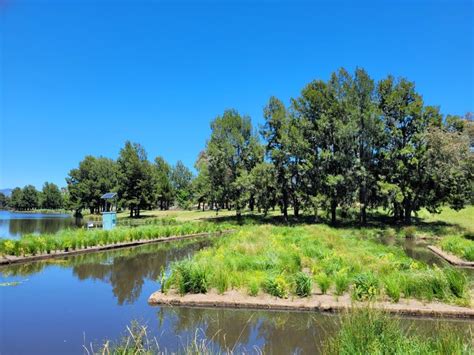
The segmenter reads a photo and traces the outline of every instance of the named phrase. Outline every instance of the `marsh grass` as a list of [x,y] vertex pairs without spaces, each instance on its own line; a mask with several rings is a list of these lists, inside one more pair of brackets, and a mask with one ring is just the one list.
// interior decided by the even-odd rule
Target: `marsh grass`
[[96,246],[101,246],[141,240],[148,240],[163,237],[178,236],[209,232],[209,233],[218,232],[230,227],[226,225],[198,222],[190,222],[179,224],[153,224],[132,228],[120,227],[110,231],[100,230],[86,230],[82,229],[74,230],[66,230],[56,234],[32,235],[27,235],[18,240],[0,239],[0,255],[22,256],[42,254],[49,254],[55,251],[68,251],[88,248]]
[[398,318],[369,308],[354,309],[341,316],[339,331],[324,342],[323,354],[431,354],[472,354],[472,334],[462,334],[445,325],[438,324],[438,329],[433,336],[425,336],[415,335],[413,329],[404,329]]
[[[264,226],[242,226],[235,234],[224,239],[219,239],[212,247],[199,251],[188,262],[190,267],[200,270],[205,276],[207,287],[199,290],[216,289],[220,294],[229,289],[241,290],[251,295],[256,295],[261,290],[271,295],[284,298],[292,294],[301,297],[308,295],[310,286],[306,277],[302,275],[303,269],[311,273],[310,277],[322,291],[339,295],[349,292],[355,300],[373,300],[388,297],[396,303],[402,298],[415,298],[423,300],[438,300],[444,302],[466,305],[470,304],[469,286],[465,276],[457,269],[432,267],[408,257],[400,247],[384,245],[376,241],[377,230],[361,237],[359,229],[337,229],[322,225],[300,226],[287,227],[263,225]],[[178,263],[171,265],[171,275],[168,281],[170,287],[185,293],[189,292],[183,283],[185,272]]]
[[469,239],[464,236],[457,235],[455,236],[449,236],[444,238],[439,242],[439,246],[445,251],[453,254],[458,256],[463,259],[469,261],[474,261],[474,240]]

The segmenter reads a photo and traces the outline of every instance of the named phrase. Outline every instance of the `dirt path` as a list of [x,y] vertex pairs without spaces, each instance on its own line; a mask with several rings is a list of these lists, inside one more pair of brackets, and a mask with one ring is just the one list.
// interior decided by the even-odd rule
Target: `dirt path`
[[[174,292],[164,294],[158,291],[152,294],[149,298],[148,302],[152,305],[163,305],[193,307],[208,307],[257,309],[280,310],[307,311],[325,311],[336,312],[345,310],[355,307],[362,307],[367,305],[367,303],[357,302],[353,302],[349,295],[338,296],[315,294],[307,298],[301,298],[297,297],[285,299],[277,298],[266,294],[262,294],[255,297],[246,295],[234,290],[232,290],[220,295],[213,291],[206,294],[189,294],[182,296]],[[372,307],[395,314],[415,316],[432,317],[445,317],[474,319],[474,309],[470,308],[457,306],[436,302],[424,303],[417,300],[406,300],[402,299],[399,303],[383,302],[376,302],[371,304]]]

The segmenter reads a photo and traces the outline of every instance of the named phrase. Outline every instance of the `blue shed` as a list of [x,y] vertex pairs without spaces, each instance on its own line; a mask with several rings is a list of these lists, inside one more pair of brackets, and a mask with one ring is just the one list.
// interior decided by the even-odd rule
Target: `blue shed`
[[115,228],[117,221],[116,210],[116,206],[114,212],[114,202],[116,202],[117,193],[113,192],[110,192],[105,194],[101,197],[104,201],[104,210],[102,213],[103,230],[110,230]]

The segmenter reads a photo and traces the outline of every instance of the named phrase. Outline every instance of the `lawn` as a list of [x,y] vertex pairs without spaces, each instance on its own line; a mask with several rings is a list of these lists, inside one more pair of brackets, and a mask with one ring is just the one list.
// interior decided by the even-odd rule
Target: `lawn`
[[383,245],[374,241],[388,231],[376,229],[338,229],[323,225],[305,225],[291,227],[263,225],[259,226],[244,226],[232,236],[219,241],[213,247],[200,251],[190,259],[173,264],[171,274],[164,289],[174,288],[182,294],[189,293],[205,293],[212,288],[223,294],[228,289],[236,289],[253,296],[263,292],[282,298],[292,296],[303,297],[308,296],[315,292],[339,295],[350,293],[353,299],[362,300],[389,299],[397,303],[401,297],[422,299],[427,301],[438,300],[443,302],[467,305],[470,301],[468,282],[464,274],[452,268],[430,267],[407,256],[400,247]]

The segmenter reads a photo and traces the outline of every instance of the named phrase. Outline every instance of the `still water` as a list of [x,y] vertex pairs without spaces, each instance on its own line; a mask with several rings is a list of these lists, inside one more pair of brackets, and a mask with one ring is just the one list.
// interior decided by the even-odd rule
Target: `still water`
[[[158,280],[162,268],[167,268],[172,261],[185,258],[210,244],[211,240],[199,240],[150,245],[71,257],[44,262],[29,263],[0,268],[0,354],[81,354],[84,346],[98,350],[100,343],[106,338],[118,339],[131,320],[137,320],[148,325],[150,335],[158,340],[161,349],[171,351],[182,351],[186,344],[195,338],[206,339],[215,350],[233,349],[237,352],[253,352],[257,350],[277,354],[301,353],[314,354],[319,352],[321,342],[337,328],[336,316],[322,313],[282,312],[164,307],[152,307],[147,304],[148,295],[160,288]],[[417,332],[435,332],[437,320],[404,319],[404,325],[413,327]],[[465,321],[449,321],[452,326],[466,332],[473,324]],[[10,287],[4,283],[13,283]]]
[[53,214],[31,213],[12,212],[8,211],[0,210],[0,238],[10,238],[15,239],[27,234],[55,233],[63,229],[79,227],[83,220],[74,218],[67,214]]

